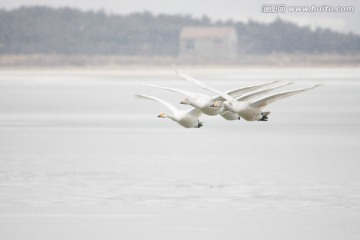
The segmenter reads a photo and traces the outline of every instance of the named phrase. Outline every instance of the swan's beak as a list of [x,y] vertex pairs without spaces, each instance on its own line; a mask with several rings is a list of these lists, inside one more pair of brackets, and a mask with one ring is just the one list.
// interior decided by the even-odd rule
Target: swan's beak
[[209,107],[216,107],[215,104],[213,104]]
[[162,112],[156,117],[161,118],[165,118],[165,113]]
[[181,101],[180,104],[184,104],[184,101]]

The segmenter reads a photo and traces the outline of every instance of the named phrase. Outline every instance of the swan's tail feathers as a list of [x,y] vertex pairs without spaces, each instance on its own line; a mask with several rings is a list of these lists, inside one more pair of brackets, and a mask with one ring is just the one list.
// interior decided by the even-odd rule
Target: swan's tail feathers
[[261,113],[262,117],[262,118],[257,121],[268,121],[268,117],[267,116],[271,113],[269,112],[263,112]]
[[198,126],[197,124],[196,128],[201,128],[203,126],[203,122],[198,121]]

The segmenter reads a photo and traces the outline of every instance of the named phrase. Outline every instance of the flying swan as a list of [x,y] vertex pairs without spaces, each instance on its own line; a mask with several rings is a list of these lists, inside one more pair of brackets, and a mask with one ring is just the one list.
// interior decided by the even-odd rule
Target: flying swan
[[226,100],[226,101],[217,100],[211,107],[219,108],[223,107],[234,113],[238,114],[242,118],[248,121],[267,121],[270,112],[263,112],[263,108],[272,103],[278,100],[312,89],[313,89],[318,87],[322,85],[317,85],[310,87],[294,90],[279,93],[265,97],[259,99],[255,101],[249,101],[240,98],[240,100],[237,99],[224,92],[210,87],[198,80],[197,80],[190,76],[181,73],[183,79],[202,88],[218,94]]
[[176,122],[182,126],[186,128],[199,128],[203,126],[203,123],[199,121],[199,118],[201,114],[201,112],[199,109],[195,108],[185,111],[179,110],[173,106],[173,105],[166,101],[156,97],[144,95],[136,94],[135,97],[141,99],[145,99],[159,102],[160,103],[167,107],[171,112],[172,113],[166,113],[162,112],[157,116],[160,118],[168,118]]
[[[218,95],[210,97],[210,96],[204,94],[192,92],[174,88],[155,85],[153,84],[145,84],[152,87],[166,90],[179,93],[187,97],[179,103],[189,105],[199,109],[203,113],[210,116],[214,116],[220,114],[224,118],[228,120],[235,120],[240,119],[239,115],[233,112],[227,110],[223,105],[218,107],[212,107],[216,101],[223,101],[227,100]],[[292,83],[286,83],[279,86],[268,88],[264,90],[253,92],[255,90],[269,86],[273,85],[279,81],[269,83],[261,84],[250,86],[229,90],[226,93],[231,96],[237,98],[252,98],[258,95],[265,94],[265,93],[275,89],[281,87],[291,84]],[[189,76],[181,74],[174,68],[177,74],[182,78],[186,80],[186,77],[190,77]]]

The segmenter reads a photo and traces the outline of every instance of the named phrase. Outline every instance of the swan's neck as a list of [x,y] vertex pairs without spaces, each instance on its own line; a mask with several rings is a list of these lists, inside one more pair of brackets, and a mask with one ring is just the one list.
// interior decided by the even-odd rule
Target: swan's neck
[[197,102],[192,100],[192,99],[189,98],[189,105],[190,105],[196,108],[199,108],[199,106]]
[[176,120],[174,115],[172,114],[166,114],[166,117],[173,120]]
[[221,102],[221,104],[219,108],[223,110],[227,109],[226,108],[226,106],[225,102]]
[[222,107],[223,107],[231,111],[234,111],[234,109],[232,105],[232,104],[227,101],[225,102],[223,102]]

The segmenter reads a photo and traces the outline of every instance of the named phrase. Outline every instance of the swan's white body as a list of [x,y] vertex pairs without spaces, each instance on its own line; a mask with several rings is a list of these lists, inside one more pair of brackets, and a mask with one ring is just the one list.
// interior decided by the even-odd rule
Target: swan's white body
[[162,104],[168,108],[171,112],[171,113],[166,114],[162,112],[158,117],[164,118],[168,118],[176,122],[182,126],[186,128],[199,128],[203,125],[202,124],[199,120],[200,114],[201,116],[201,111],[195,108],[185,111],[180,110],[176,109],[173,105],[166,101],[152,96],[142,95],[138,95],[138,94],[134,96],[141,99],[146,99],[156,101]]
[[[263,112],[262,109],[269,104],[281,99],[315,88],[322,85],[317,85],[310,87],[301,89],[293,90],[271,95],[266,97],[261,98],[255,101],[244,101],[244,98],[240,97],[239,101],[225,92],[212,88],[201,82],[185,74],[181,74],[183,79],[198,86],[202,88],[218,94],[227,101],[218,101],[213,104],[212,107],[228,109],[230,111],[237,114],[242,118],[248,121],[257,121],[261,120],[266,121],[270,112]],[[255,97],[253,95],[251,98]]]
[[[239,115],[231,111],[227,111],[223,105],[216,107],[210,107],[217,101],[226,101],[223,97],[218,95],[211,97],[207,95],[199,93],[192,92],[179,89],[168,87],[159,86],[151,84],[146,84],[149,86],[162,89],[179,93],[187,97],[180,103],[187,104],[199,109],[204,114],[212,116],[220,114],[224,118],[228,120],[236,120],[240,119]],[[225,93],[233,97],[254,97],[258,95],[289,84],[289,83],[267,89],[260,91],[255,92],[253,91],[267,86],[272,85],[279,82],[278,81],[269,83],[256,85],[229,90]],[[177,73],[180,77],[186,80],[189,76]]]

